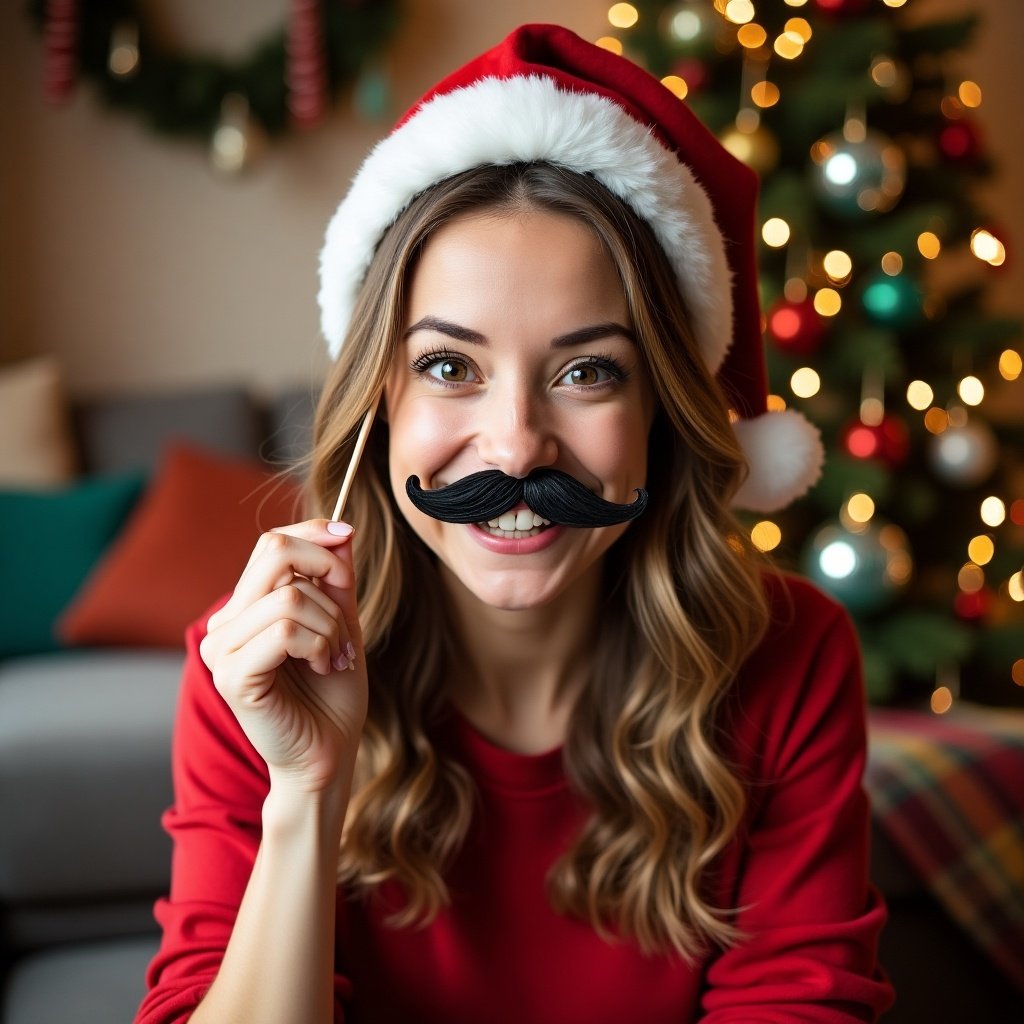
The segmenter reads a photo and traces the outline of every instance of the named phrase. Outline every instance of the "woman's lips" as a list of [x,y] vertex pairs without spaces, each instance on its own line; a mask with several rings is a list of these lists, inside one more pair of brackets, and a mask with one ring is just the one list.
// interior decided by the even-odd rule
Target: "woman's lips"
[[527,532],[521,532],[520,536],[510,535],[500,531],[494,532],[484,524],[470,524],[465,527],[476,542],[489,551],[500,554],[529,554],[541,551],[553,544],[565,531],[565,527],[557,525],[544,526]]

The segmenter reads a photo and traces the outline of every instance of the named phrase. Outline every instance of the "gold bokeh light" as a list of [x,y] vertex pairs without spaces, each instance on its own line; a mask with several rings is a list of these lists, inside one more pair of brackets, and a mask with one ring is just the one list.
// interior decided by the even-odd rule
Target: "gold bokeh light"
[[762,238],[767,245],[774,248],[780,248],[786,245],[790,238],[791,232],[789,224],[782,218],[774,217],[768,219],[762,227]]
[[999,371],[1002,377],[1010,382],[1016,380],[1020,377],[1022,370],[1022,359],[1019,353],[1012,349],[1007,349],[1002,352],[999,359]]
[[981,503],[980,508],[980,517],[985,524],[991,527],[997,527],[1005,521],[1006,515],[1006,507],[1004,502],[998,497],[993,495],[985,498]]
[[929,407],[934,399],[934,394],[933,390],[926,382],[919,380],[914,380],[908,385],[906,395],[908,404],[916,410],[923,411]]
[[930,231],[925,231],[920,234],[917,239],[917,246],[920,253],[925,259],[933,259],[937,258],[941,251],[941,241],[935,233]]
[[758,550],[765,552],[773,550],[781,543],[782,537],[781,531],[777,524],[769,520],[764,520],[755,524],[751,531],[751,541]]
[[610,24],[617,28],[631,28],[639,21],[639,13],[636,7],[629,3],[615,3],[609,8],[607,17]]

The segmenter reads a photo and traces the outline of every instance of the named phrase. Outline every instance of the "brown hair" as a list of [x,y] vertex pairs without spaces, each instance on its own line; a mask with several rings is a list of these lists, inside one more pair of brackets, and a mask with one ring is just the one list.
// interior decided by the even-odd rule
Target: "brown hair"
[[[743,787],[715,747],[715,711],[741,663],[763,634],[768,616],[759,560],[728,508],[745,469],[721,392],[698,354],[673,274],[648,225],[592,178],[546,163],[473,168],[434,186],[415,199],[388,230],[374,255],[345,343],[318,406],[308,488],[312,514],[322,515],[332,506],[367,398],[382,388],[404,327],[405,292],[424,242],[441,226],[467,211],[547,210],[578,218],[599,236],[619,272],[641,353],[658,398],[647,484],[651,505],[607,553],[605,564],[606,593],[589,687],[573,711],[563,755],[568,780],[592,811],[571,849],[553,866],[548,880],[553,907],[590,922],[600,932],[634,939],[644,951],[673,950],[690,959],[709,944],[735,941],[728,911],[709,904],[705,884],[707,868],[737,830],[746,804]],[[339,878],[364,892],[389,879],[400,883],[407,898],[396,925],[429,921],[448,898],[443,873],[468,833],[475,785],[462,766],[436,749],[431,735],[447,713],[443,676],[449,637],[434,558],[403,520],[388,483],[386,423],[376,424],[348,504],[350,518],[361,525],[355,552],[362,623],[372,684],[354,791],[342,841]]]

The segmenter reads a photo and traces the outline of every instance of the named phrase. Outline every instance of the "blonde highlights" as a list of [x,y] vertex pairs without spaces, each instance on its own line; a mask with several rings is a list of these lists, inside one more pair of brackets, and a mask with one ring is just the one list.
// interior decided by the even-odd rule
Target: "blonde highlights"
[[[600,933],[633,941],[646,951],[673,951],[691,961],[709,947],[735,941],[730,909],[712,905],[707,870],[738,830],[745,808],[744,788],[719,751],[715,713],[734,676],[766,628],[768,614],[761,577],[763,565],[728,510],[745,468],[717,384],[698,356],[671,268],[648,226],[593,179],[544,164],[476,168],[439,184],[415,200],[392,225],[374,255],[344,347],[317,408],[309,481],[311,513],[329,512],[368,398],[382,388],[403,331],[405,290],[423,244],[438,228],[465,211],[541,209],[576,217],[597,233],[619,272],[642,356],[659,400],[649,458],[651,505],[605,556],[605,599],[590,683],[573,711],[563,755],[568,780],[591,811],[575,842],[549,873],[550,900],[555,909],[590,922]],[[383,882],[398,882],[403,897],[393,916],[398,926],[428,922],[448,900],[444,874],[469,832],[475,787],[463,766],[437,749],[434,739],[447,711],[444,678],[450,644],[442,588],[432,556],[408,527],[391,496],[387,468],[387,424],[377,423],[351,493],[349,517],[360,526],[354,547],[360,609],[371,679],[370,704],[340,856],[339,879],[355,890],[378,893]]]

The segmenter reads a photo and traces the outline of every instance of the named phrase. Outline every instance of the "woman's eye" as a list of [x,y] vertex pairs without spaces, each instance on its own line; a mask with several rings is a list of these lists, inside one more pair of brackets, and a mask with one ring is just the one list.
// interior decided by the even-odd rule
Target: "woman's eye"
[[445,382],[456,383],[476,380],[468,365],[460,360],[446,358],[437,360],[428,367],[427,371],[429,375]]
[[592,386],[613,379],[613,375],[606,369],[594,364],[580,364],[569,370],[562,378],[562,383],[574,386]]

